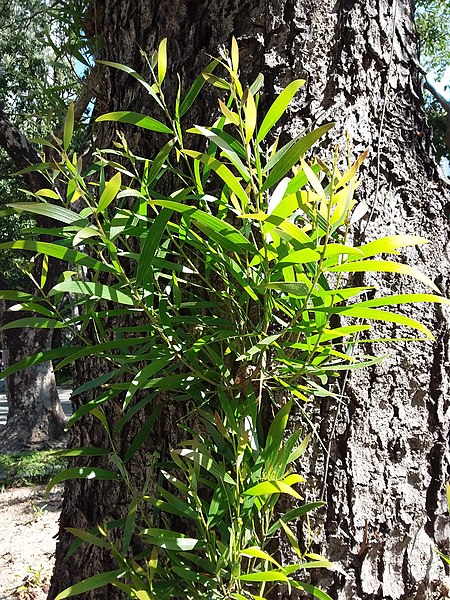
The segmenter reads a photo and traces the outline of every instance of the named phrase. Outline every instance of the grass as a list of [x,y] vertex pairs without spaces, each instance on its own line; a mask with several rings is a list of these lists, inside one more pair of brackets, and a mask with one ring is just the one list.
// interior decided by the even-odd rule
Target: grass
[[30,451],[0,455],[0,486],[5,487],[10,487],[20,485],[28,485],[32,483],[42,483],[47,481],[59,471],[67,467],[67,459],[53,455],[53,451],[49,450],[40,451]]

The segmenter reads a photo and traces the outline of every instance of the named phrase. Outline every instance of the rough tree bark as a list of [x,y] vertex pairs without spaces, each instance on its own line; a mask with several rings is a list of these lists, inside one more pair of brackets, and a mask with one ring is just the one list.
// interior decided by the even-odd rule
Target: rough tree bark
[[[15,451],[29,448],[48,447],[60,442],[66,438],[65,429],[66,419],[59,400],[52,364],[48,362],[30,368],[6,378],[6,391],[9,411],[6,425],[0,433],[0,449],[4,451]],[[2,331],[0,337],[2,348],[3,367],[7,367],[24,358],[37,352],[51,350],[52,330],[15,329]],[[17,170],[39,162],[39,157],[26,139],[0,110],[0,145],[8,154]],[[26,185],[35,192],[48,184],[40,173],[30,173],[25,175]],[[0,326],[27,314],[21,312],[7,312],[9,303],[0,301]],[[61,271],[61,264],[52,260],[49,271],[49,277],[55,284]],[[28,293],[35,293],[34,285],[30,282]],[[48,220],[41,219],[41,226],[48,224]]]
[[[100,58],[124,63],[142,72],[140,49],[152,51],[163,37],[168,36],[171,67],[187,84],[213,54],[235,34],[241,49],[241,65],[249,80],[261,71],[265,76],[265,103],[294,76],[308,79],[285,127],[292,134],[332,120],[337,122],[333,138],[345,147],[344,131],[350,133],[355,154],[368,147],[371,155],[365,167],[362,193],[370,208],[370,215],[353,235],[360,240],[401,232],[427,236],[432,243],[422,251],[408,251],[407,260],[422,267],[448,295],[448,221],[450,197],[439,178],[431,154],[430,136],[424,117],[411,0],[262,0],[211,0],[207,1],[97,0],[87,23],[87,30],[95,31],[103,41]],[[380,366],[348,380],[341,405],[325,401],[316,408],[317,425],[328,454],[318,448],[310,457],[309,469],[317,491],[322,489],[328,504],[323,517],[322,552],[341,564],[348,576],[337,574],[323,575],[320,583],[338,600],[406,600],[448,597],[443,567],[431,548],[447,549],[449,528],[444,509],[444,482],[448,474],[448,326],[441,308],[423,307],[421,317],[437,335],[435,344],[398,344],[394,355]],[[67,484],[54,575],[50,598],[79,579],[113,567],[106,556],[86,544],[69,560],[64,556],[71,539],[63,527],[88,527],[123,514],[127,500],[116,486],[106,482],[78,481]],[[128,110],[150,112],[149,101],[133,79],[104,69],[99,111]],[[75,444],[94,445],[102,443],[101,434],[93,421],[86,420],[75,429]],[[117,592],[101,588],[84,597],[94,600],[118,598]],[[391,278],[384,280],[391,290],[415,289],[413,283]],[[77,365],[78,379],[89,378],[95,365],[85,361]],[[153,444],[170,433],[170,421],[153,434]],[[115,129],[102,129],[101,142],[110,143]]]

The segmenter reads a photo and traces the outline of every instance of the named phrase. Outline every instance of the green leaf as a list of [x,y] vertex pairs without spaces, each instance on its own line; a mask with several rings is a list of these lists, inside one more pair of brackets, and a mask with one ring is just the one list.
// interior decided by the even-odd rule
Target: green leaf
[[347,316],[363,319],[395,323],[413,328],[418,330],[425,334],[427,338],[433,341],[434,337],[426,326],[415,320],[400,314],[379,310],[373,308],[361,307],[357,304],[344,307],[328,307],[310,308],[315,312],[323,312],[331,314],[343,314]]
[[210,168],[214,170],[217,174],[235,194],[240,199],[244,206],[248,205],[249,200],[246,193],[240,184],[238,180],[231,171],[231,170],[218,160],[212,156],[195,151],[189,150],[184,150],[184,153],[205,164]]
[[124,462],[128,462],[149,438],[152,430],[157,420],[164,408],[164,404],[160,404],[155,407],[152,411],[150,415],[140,427],[138,432],[131,443],[126,453],[124,458]]
[[102,115],[96,119],[96,122],[112,121],[117,122],[131,124],[148,130],[162,133],[173,134],[174,132],[164,124],[153,118],[140,113],[136,113],[131,111],[117,111]]
[[[179,108],[179,116],[182,117],[190,108],[196,99],[198,95],[203,87],[206,81],[201,73],[195,80],[189,89],[186,95]],[[217,65],[219,64],[219,61],[215,59],[208,66],[203,69],[203,73],[212,73]]]
[[5,369],[0,374],[0,379],[3,379],[22,370],[47,361],[69,356],[73,355],[77,350],[77,348],[71,347],[63,347],[36,353],[17,362]]
[[61,260],[90,268],[96,271],[115,273],[114,268],[77,251],[52,243],[30,240],[18,240],[13,242],[8,242],[0,244],[0,250],[5,249],[12,249],[25,250],[37,253],[41,253]]
[[70,102],[67,112],[64,125],[63,138],[63,148],[67,151],[70,145],[72,139],[74,127],[74,103]]
[[165,161],[169,155],[176,141],[175,137],[174,139],[169,140],[158,153],[154,159],[151,167],[145,184],[149,185],[154,182],[160,173],[163,165]]
[[38,163],[31,165],[13,173],[14,176],[19,175],[26,174],[32,172],[39,171],[37,172],[46,171],[52,169],[58,169],[58,165],[53,162],[41,162],[43,163]]
[[114,582],[121,577],[125,576],[126,572],[122,569],[111,571],[95,575],[69,587],[58,595],[54,600],[61,600],[90,591]]
[[292,405],[292,400],[290,400],[278,411],[269,428],[267,435],[264,453],[266,468],[266,472],[276,467],[277,459],[282,449],[283,439]]
[[60,201],[60,196],[53,190],[46,188],[42,188],[35,193],[36,196],[46,198],[51,198],[49,199]]
[[103,285],[98,283],[79,281],[66,281],[55,285],[49,293],[49,296],[53,296],[58,293],[64,292],[65,293],[79,294],[87,296],[111,301],[117,303],[133,306],[134,304],[134,299],[126,293],[109,286]]
[[0,300],[6,300],[15,301],[20,303],[38,301],[42,301],[43,299],[24,292],[13,290],[4,290],[0,289]]
[[76,224],[82,227],[88,225],[88,221],[80,217],[80,215],[68,209],[61,206],[40,202],[34,202],[30,203],[22,202],[14,202],[16,203],[6,205],[19,212],[25,212],[37,214],[51,218],[63,223],[72,224]]
[[143,388],[145,384],[156,374],[168,365],[175,357],[172,353],[153,360],[145,366],[136,374],[127,391],[124,402],[124,409],[127,407],[138,390]]
[[245,122],[245,141],[247,145],[252,138],[256,127],[257,119],[257,111],[255,101],[253,96],[251,92],[247,89],[247,100],[244,106]]
[[279,264],[302,264],[310,262],[316,262],[320,260],[321,256],[317,251],[307,248],[297,251],[291,252],[286,256],[280,259]]
[[178,577],[188,581],[205,584],[210,584],[211,578],[196,572],[186,567],[185,568],[175,566],[171,569]]
[[259,129],[256,141],[259,143],[263,140],[272,127],[276,124],[283,114],[300,87],[305,83],[305,80],[294,80],[285,88],[275,100],[268,111],[263,120]]
[[77,528],[66,527],[65,529],[70,533],[83,541],[93,545],[109,549],[111,548],[111,544],[106,540],[102,538],[81,529]]
[[391,306],[401,304],[417,303],[426,302],[446,304],[450,305],[450,299],[444,297],[431,294],[402,294],[398,295],[393,295],[380,298],[376,298],[358,303],[358,307],[376,307]]
[[299,160],[315,142],[327,132],[330,128],[334,126],[334,123],[330,123],[322,126],[303,137],[293,144],[288,149],[271,169],[266,180],[261,188],[262,193],[279,182],[282,178]]
[[142,247],[136,275],[136,283],[147,282],[149,281],[149,277],[152,272],[153,261],[159,246],[162,235],[172,214],[171,210],[164,208],[158,215],[147,233]]
[[228,136],[224,135],[217,129],[210,130],[197,124],[191,131],[196,133],[197,132],[208,138],[222,150],[224,155],[230,160],[247,183],[250,179],[248,170],[242,162],[237,153],[226,140]]
[[120,189],[121,185],[121,174],[122,173],[118,172],[106,183],[98,204],[96,212],[101,213],[105,210],[114,199],[118,193]]
[[261,288],[266,289],[273,289],[278,290],[289,295],[297,297],[302,297],[306,296],[309,292],[309,288],[305,284],[297,282],[270,282],[260,286]]
[[82,467],[78,468],[72,468],[61,471],[54,476],[47,485],[45,493],[46,497],[48,497],[49,493],[54,486],[69,479],[86,479],[109,480],[120,480],[121,476],[117,473],[102,468],[94,467]]
[[213,475],[219,482],[225,482],[235,486],[234,481],[221,465],[220,465],[210,456],[199,450],[184,449],[180,450],[175,450],[174,453],[177,454],[198,464]]
[[157,95],[150,84],[139,74],[129,67],[128,66],[113,62],[101,60],[98,60],[97,62],[111,67],[122,71],[130,75],[138,81],[145,88],[148,93],[157,103],[163,110],[164,107]]
[[51,455],[54,456],[74,457],[77,456],[106,456],[112,453],[110,449],[94,447],[78,447],[80,448],[66,449],[52,451]]
[[281,526],[280,520],[287,524],[290,521],[298,518],[309,512],[326,505],[326,503],[321,501],[306,504],[298,508],[293,509],[289,511],[280,517],[270,528],[267,533],[268,537],[272,536]]
[[420,281],[438,292],[440,291],[430,278],[416,268],[402,263],[382,260],[363,260],[359,261],[351,262],[325,269],[330,272],[349,272],[353,273],[358,272],[387,272],[408,275]]
[[216,236],[216,238],[225,248],[235,252],[251,252],[253,255],[258,253],[257,249],[236,229],[231,225],[224,221],[199,209],[176,202],[168,200],[155,200],[151,199],[150,203],[171,209],[186,215],[196,222],[207,227],[210,232],[211,236]]
[[52,329],[63,328],[68,326],[63,322],[61,322],[55,319],[52,319],[40,317],[28,317],[26,318],[22,318],[8,323],[1,327],[0,326],[0,330],[7,330],[21,328],[29,328]]
[[72,241],[72,244],[74,247],[83,242],[84,240],[92,238],[100,235],[98,230],[96,228],[88,226],[81,229],[77,232]]
[[159,547],[170,550],[189,551],[204,544],[197,539],[186,537],[182,534],[165,529],[149,528],[141,531],[140,534],[142,537],[146,538],[148,542]]
[[233,71],[237,76],[239,65],[239,51],[237,42],[236,38],[232,35],[231,48],[231,55],[232,67]]
[[61,356],[68,356],[68,358],[62,360],[57,366],[58,369],[73,361],[83,357],[95,354],[98,355],[109,350],[125,349],[140,345],[147,342],[153,338],[150,337],[142,337],[138,338],[122,338],[90,346],[66,348],[66,352]]
[[292,586],[298,589],[303,590],[312,595],[320,600],[334,600],[330,596],[318,588],[310,584],[305,583],[301,582],[291,581]]

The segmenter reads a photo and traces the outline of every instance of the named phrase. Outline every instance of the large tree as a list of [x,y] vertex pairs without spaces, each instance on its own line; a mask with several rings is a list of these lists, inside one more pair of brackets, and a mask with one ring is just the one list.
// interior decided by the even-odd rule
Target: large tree
[[[409,0],[314,2],[295,0],[179,2],[156,2],[152,0],[96,0],[85,18],[84,29],[102,41],[97,58],[122,63],[140,72],[146,70],[140,50],[151,52],[163,37],[168,36],[174,91],[177,72],[187,84],[234,34],[241,48],[241,61],[251,81],[260,71],[265,75],[265,98],[268,103],[274,92],[297,75],[307,80],[303,96],[293,109],[286,127],[292,134],[329,121],[337,121],[333,139],[345,145],[344,132],[350,133],[354,153],[369,147],[370,159],[366,167],[362,194],[370,208],[365,222],[353,235],[360,240],[401,231],[423,235],[433,241],[425,251],[409,253],[408,260],[421,264],[444,292],[448,292],[447,224],[449,196],[438,176],[430,150],[430,138],[422,107],[422,84],[417,60],[413,8]],[[348,575],[330,574],[323,583],[334,598],[402,600],[445,596],[443,570],[432,548],[446,544],[443,490],[448,468],[447,365],[448,328],[441,309],[427,308],[422,315],[437,336],[433,346],[402,344],[383,365],[345,382],[341,403],[324,400],[314,415],[326,453],[318,447],[311,457],[310,470],[328,503],[323,522],[323,553],[341,563]],[[64,527],[87,528],[124,515],[129,499],[115,483],[78,480],[67,483],[50,599],[69,584],[113,566],[108,553],[85,544],[70,558],[65,555],[72,539]],[[96,112],[128,109],[150,113],[147,95],[132,78],[104,67]],[[101,445],[103,433],[90,416],[75,427],[74,442],[82,446]],[[153,431],[151,445],[155,449],[175,440],[175,414],[171,411]],[[78,361],[74,369],[79,384],[101,373],[102,366],[91,359]],[[100,129],[97,144],[109,146],[115,134],[115,126]],[[151,141],[136,134],[129,143],[151,154]],[[196,121],[214,109],[208,96],[204,96]],[[112,598],[110,590],[100,588],[85,597],[100,599]],[[126,428],[118,444],[125,444],[136,432]],[[143,457],[132,467],[137,475],[145,465]],[[108,409],[108,417],[115,419],[114,406]]]

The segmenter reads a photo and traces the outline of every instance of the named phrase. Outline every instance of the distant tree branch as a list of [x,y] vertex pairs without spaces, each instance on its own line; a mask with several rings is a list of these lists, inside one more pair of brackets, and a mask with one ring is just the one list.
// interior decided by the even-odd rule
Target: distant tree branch
[[[37,153],[31,144],[15,125],[8,119],[4,112],[0,108],[0,145],[6,152],[11,159],[16,169],[20,170],[37,163],[41,162]],[[45,186],[47,182],[44,176],[39,172],[31,172],[23,175],[27,185],[31,191],[35,192]]]
[[424,84],[424,88],[430,92],[433,96],[441,105],[444,110],[448,113],[450,112],[450,101],[447,101],[435,88],[435,87],[426,80]]
[[442,107],[446,113],[446,124],[445,143],[450,150],[450,101],[448,101],[426,80],[423,87],[430,92],[435,99]]

